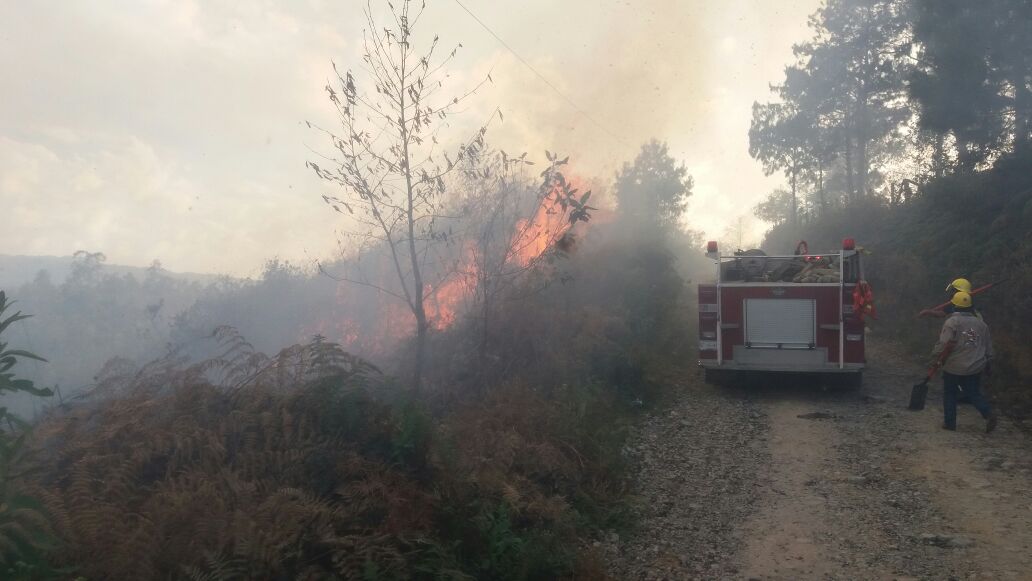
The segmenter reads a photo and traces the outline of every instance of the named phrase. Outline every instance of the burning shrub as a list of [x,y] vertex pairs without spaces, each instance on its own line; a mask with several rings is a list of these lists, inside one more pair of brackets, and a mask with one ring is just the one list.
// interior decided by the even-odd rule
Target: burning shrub
[[628,237],[612,224],[588,229],[576,252],[563,256],[556,269],[530,277],[503,297],[492,316],[496,330],[490,337],[491,350],[486,362],[492,367],[482,374],[488,384],[516,376],[543,389],[566,385],[604,385],[614,389],[625,403],[640,400],[656,401],[661,398],[660,378],[678,365],[694,342],[683,305],[683,281],[675,270],[675,258],[663,246]]

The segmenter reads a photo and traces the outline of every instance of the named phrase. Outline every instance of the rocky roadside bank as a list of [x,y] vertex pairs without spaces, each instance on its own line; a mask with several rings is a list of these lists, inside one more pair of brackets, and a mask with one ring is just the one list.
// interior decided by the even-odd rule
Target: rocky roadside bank
[[760,407],[747,399],[730,398],[719,390],[692,378],[679,387],[681,394],[673,405],[662,414],[648,417],[631,440],[627,452],[638,467],[637,503],[642,515],[638,530],[625,540],[613,532],[598,543],[614,578],[632,580],[736,578],[740,575],[737,555],[741,547],[740,527],[762,495],[763,470],[771,463],[766,439],[767,419]]

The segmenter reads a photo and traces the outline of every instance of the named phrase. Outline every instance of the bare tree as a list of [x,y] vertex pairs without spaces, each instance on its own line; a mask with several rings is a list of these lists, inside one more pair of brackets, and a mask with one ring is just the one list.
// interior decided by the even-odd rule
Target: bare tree
[[349,271],[341,280],[376,289],[406,303],[416,322],[416,336],[413,389],[420,389],[428,330],[427,302],[441,281],[426,279],[447,276],[447,269],[434,269],[432,263],[439,256],[434,247],[451,243],[447,228],[437,228],[445,218],[446,177],[466,158],[482,150],[488,123],[502,115],[497,109],[472,135],[449,154],[441,144],[446,121],[461,104],[491,79],[489,75],[461,95],[442,97],[448,65],[461,45],[439,59],[439,39],[436,35],[423,51],[413,48],[415,30],[426,7],[425,1],[414,11],[412,0],[402,0],[399,5],[388,3],[393,22],[381,28],[375,20],[371,5],[367,4],[363,62],[360,72],[349,70],[342,74],[334,62],[335,82],[327,84],[326,91],[337,112],[339,127],[332,129],[308,124],[326,135],[335,150],[320,161],[306,163],[320,178],[341,186],[343,194],[322,198],[336,211],[349,217],[351,225],[344,235],[361,244],[387,246],[397,285]]

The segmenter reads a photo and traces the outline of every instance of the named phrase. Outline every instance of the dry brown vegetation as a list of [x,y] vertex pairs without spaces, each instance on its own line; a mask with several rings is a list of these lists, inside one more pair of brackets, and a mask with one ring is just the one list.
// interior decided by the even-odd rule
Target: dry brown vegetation
[[230,327],[215,333],[220,355],[197,364],[174,352],[138,370],[126,360],[111,360],[88,395],[53,408],[34,430],[34,472],[23,486],[44,505],[58,550],[48,553],[51,564],[89,579],[507,579],[598,578],[601,569],[584,541],[600,529],[627,527],[629,510],[622,450],[625,429],[638,409],[663,397],[657,377],[677,366],[669,355],[685,344],[679,309],[681,282],[668,252],[649,243],[631,244],[618,228],[600,228],[582,239],[583,245],[513,288],[492,316],[498,331],[485,370],[475,368],[477,326],[474,320],[433,336],[428,374],[434,388],[417,395],[370,364],[320,337],[267,358]]
[[[624,529],[632,523],[623,450],[626,428],[641,410],[665,398],[663,376],[690,362],[693,336],[671,245],[692,243],[676,226],[692,182],[659,142],[651,142],[618,176],[615,195],[622,208],[588,227],[591,195],[559,172],[568,160],[546,151],[549,164],[537,179],[522,174],[532,162],[491,152],[466,157],[459,177],[481,189],[472,212],[459,200],[455,210],[471,222],[438,223],[426,236],[440,244],[424,274],[442,277],[428,291],[415,275],[412,329],[394,337],[382,370],[322,336],[267,357],[230,326],[219,327],[208,341],[216,343],[215,356],[194,339],[139,369],[130,359],[112,358],[88,389],[50,409],[31,431],[31,447],[18,488],[34,501],[43,539],[30,556],[0,552],[15,578],[158,579],[509,579],[602,578],[602,569],[588,542],[606,529]],[[325,329],[343,343],[363,345],[362,333],[390,337],[396,322],[379,301],[351,302],[350,287],[313,291],[319,279],[284,268],[270,268],[262,282],[211,290],[213,298],[176,320],[208,325],[234,312],[249,329]],[[353,260],[396,267],[392,234]],[[343,275],[339,282],[378,292],[376,298],[410,296],[410,292]],[[476,270],[471,289],[451,288],[465,270]],[[437,299],[455,289],[447,305]]]

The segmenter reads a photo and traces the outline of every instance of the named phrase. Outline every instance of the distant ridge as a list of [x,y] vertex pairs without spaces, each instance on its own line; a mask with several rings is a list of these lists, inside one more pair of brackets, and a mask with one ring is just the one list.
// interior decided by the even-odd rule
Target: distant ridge
[[[0,254],[0,289],[12,290],[34,280],[39,272],[45,270],[54,284],[60,284],[70,275],[75,259],[71,256],[48,256],[8,255]],[[139,279],[146,275],[148,268],[104,263],[101,271],[112,274],[131,274]],[[164,274],[173,278],[204,283],[213,282],[224,275],[193,273],[181,273],[165,270]]]

